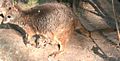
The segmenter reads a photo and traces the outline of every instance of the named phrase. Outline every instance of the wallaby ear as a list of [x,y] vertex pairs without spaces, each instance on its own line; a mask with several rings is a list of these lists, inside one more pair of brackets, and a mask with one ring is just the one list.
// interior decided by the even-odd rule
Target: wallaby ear
[[13,9],[16,11],[22,11],[19,5],[15,4],[17,5],[14,5]]

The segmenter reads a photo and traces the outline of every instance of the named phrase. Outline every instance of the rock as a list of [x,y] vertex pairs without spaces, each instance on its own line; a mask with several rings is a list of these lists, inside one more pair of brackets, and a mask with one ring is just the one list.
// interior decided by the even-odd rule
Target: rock
[[109,43],[108,42],[99,32],[92,32],[92,35],[91,33],[93,40],[94,38],[94,41],[92,40],[88,37],[86,37],[75,32],[72,36],[70,40],[67,44],[63,52],[59,54],[54,58],[53,57],[49,58],[48,57],[50,54],[58,50],[56,46],[50,45],[46,45],[46,47],[44,48],[37,48],[30,46],[32,45],[25,46],[24,42],[23,41],[22,37],[19,33],[12,29],[0,29],[0,60],[3,61],[48,61],[48,59],[53,61],[119,61],[120,53],[119,55],[120,51],[119,48],[116,48],[115,45],[113,45]]

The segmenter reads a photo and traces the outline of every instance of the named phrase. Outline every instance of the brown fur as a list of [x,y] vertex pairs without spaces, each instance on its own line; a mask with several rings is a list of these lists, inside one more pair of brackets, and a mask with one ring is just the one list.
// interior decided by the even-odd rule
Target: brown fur
[[[65,46],[65,45],[67,41],[68,39],[69,41],[70,36],[74,30],[76,25],[76,23],[78,19],[74,14],[71,9],[64,5],[59,3],[47,3],[40,5],[24,11],[20,9],[21,8],[15,6],[11,7],[11,9],[9,10],[5,16],[5,18],[3,22],[4,23],[9,23],[16,24],[23,28],[26,32],[28,35],[28,39],[32,38],[32,36],[36,34],[41,35],[52,40],[52,41],[59,42],[59,43],[61,46]],[[10,16],[10,18],[7,17]]]

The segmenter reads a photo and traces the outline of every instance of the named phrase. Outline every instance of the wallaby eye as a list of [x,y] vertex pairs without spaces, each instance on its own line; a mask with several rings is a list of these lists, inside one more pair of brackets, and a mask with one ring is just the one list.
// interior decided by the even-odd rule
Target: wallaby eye
[[11,18],[11,16],[6,16],[9,18]]
[[11,10],[11,7],[7,8],[10,10]]

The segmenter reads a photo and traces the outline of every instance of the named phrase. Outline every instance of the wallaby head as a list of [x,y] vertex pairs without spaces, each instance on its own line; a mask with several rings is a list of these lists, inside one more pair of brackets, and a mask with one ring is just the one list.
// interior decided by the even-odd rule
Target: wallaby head
[[9,7],[11,7],[13,5],[12,0],[0,0],[0,14],[1,14],[5,15],[6,13],[9,9]]
[[4,16],[3,24],[4,22],[4,24],[8,23],[17,24],[18,21],[15,19],[20,19],[18,18],[22,15],[20,15],[21,11],[19,7],[16,5],[10,7],[9,8]]

